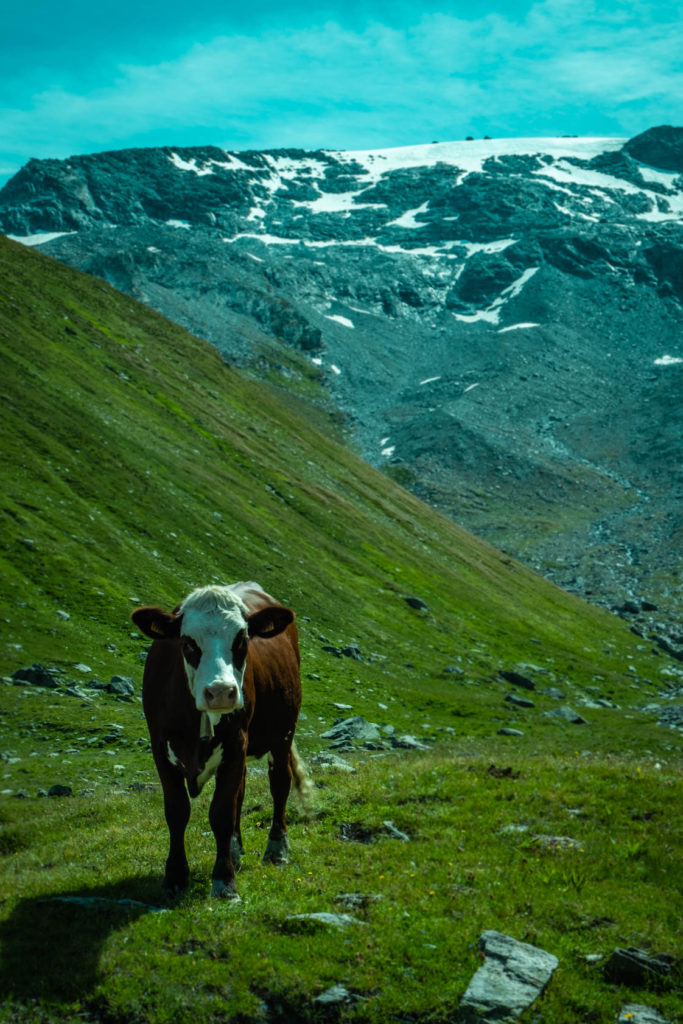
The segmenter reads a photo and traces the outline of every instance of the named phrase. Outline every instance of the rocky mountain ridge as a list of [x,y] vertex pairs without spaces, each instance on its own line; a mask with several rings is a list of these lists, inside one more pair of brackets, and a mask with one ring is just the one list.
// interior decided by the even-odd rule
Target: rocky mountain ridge
[[288,151],[229,153],[214,147],[118,151],[57,161],[30,161],[0,192],[0,229],[127,291],[217,345],[228,360],[249,369],[262,361],[265,342],[296,350],[316,366],[364,456],[456,520],[569,588],[634,618],[634,627],[679,649],[683,642],[672,625],[680,615],[683,587],[680,577],[683,409],[683,129],[660,127],[632,139],[471,140],[373,152]]

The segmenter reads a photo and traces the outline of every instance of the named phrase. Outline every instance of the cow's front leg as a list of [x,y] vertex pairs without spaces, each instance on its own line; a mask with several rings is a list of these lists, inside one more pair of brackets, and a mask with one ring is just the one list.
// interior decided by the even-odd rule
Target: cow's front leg
[[162,756],[157,761],[157,767],[163,791],[165,816],[169,832],[169,854],[166,862],[164,887],[171,896],[188,889],[189,867],[185,851],[184,838],[190,815],[190,801],[182,774]]
[[265,852],[263,858],[263,863],[288,863],[289,845],[286,829],[286,805],[291,787],[292,776],[290,765],[290,753],[289,748],[273,751],[269,759],[269,779],[271,794],[273,802],[273,819]]
[[215,789],[209,812],[209,819],[216,843],[216,859],[212,874],[211,895],[229,899],[238,898],[234,871],[239,864],[239,855],[242,851],[239,823],[239,812],[243,795],[246,764],[246,742],[239,756],[229,764],[223,763],[217,771]]

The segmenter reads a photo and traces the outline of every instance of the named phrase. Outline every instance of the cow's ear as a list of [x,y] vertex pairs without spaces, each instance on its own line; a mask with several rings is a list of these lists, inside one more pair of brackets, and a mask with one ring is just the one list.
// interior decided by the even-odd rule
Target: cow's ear
[[175,638],[179,636],[182,617],[166,611],[159,607],[153,606],[144,606],[133,611],[131,615],[132,620],[142,633],[153,639],[162,639]]
[[265,638],[273,637],[281,633],[294,619],[294,613],[288,607],[273,605],[262,609],[248,616],[247,620],[249,636],[257,636]]

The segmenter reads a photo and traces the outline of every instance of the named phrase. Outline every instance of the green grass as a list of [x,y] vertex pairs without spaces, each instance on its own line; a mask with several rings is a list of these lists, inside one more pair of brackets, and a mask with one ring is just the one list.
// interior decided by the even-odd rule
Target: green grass
[[[553,1024],[613,1021],[623,1001],[649,1002],[674,1021],[682,1007],[680,990],[619,992],[584,956],[631,944],[681,956],[681,738],[641,708],[680,678],[676,663],[653,651],[622,622],[552,586],[421,503],[339,443],[339,421],[328,408],[307,359],[293,351],[269,356],[268,381],[249,380],[225,365],[214,349],[104,284],[0,238],[0,340],[2,347],[3,510],[0,669],[6,675],[34,661],[56,666],[87,696],[0,684],[0,993],[0,1021],[268,1021],[317,1018],[316,994],[339,981],[355,996],[340,1019],[449,1021],[479,960],[476,944],[482,929],[495,928],[544,947],[561,959],[546,995],[522,1019]],[[187,898],[157,914],[118,899],[160,906],[165,826],[138,695],[129,703],[86,687],[115,673],[141,678],[143,642],[127,619],[136,602],[174,605],[196,584],[252,578],[297,610],[302,638],[304,702],[298,745],[307,760],[318,751],[343,702],[368,719],[423,739],[430,752],[356,752],[354,776],[314,767],[318,804],[310,822],[291,804],[292,863],[281,871],[260,866],[268,788],[259,764],[251,771],[245,805],[247,859],[238,881],[242,904],[227,906],[207,898],[212,855],[205,796],[195,803],[189,836],[192,882]],[[541,715],[559,702],[535,690],[533,709],[516,709],[503,699],[512,688],[497,672],[527,663],[538,687],[556,685],[589,721],[587,726],[563,725]],[[340,909],[335,897],[348,890],[375,894],[349,932],[297,930],[286,922],[292,913]],[[412,837],[407,844],[380,835],[369,845],[341,839],[342,822],[380,830],[386,818]],[[535,835],[566,835],[580,842],[576,849],[545,848]],[[363,662],[325,654],[323,644],[360,646]],[[42,799],[36,794],[56,783],[72,786],[75,797]],[[585,697],[608,697],[616,707],[583,709]],[[110,902],[83,906],[58,899],[95,895]],[[403,599],[414,594],[427,603],[428,612],[414,611]],[[520,728],[523,738],[497,736],[502,725]],[[316,401],[314,419],[300,414]]]

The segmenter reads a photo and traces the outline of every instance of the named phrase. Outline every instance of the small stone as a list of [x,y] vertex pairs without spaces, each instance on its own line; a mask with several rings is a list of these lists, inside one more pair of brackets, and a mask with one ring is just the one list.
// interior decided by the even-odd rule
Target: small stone
[[49,797],[61,797],[72,796],[73,792],[71,787],[66,785],[56,784],[51,786],[46,795]]
[[108,692],[121,696],[132,697],[135,692],[135,685],[133,679],[129,677],[113,676],[107,687]]
[[355,716],[338,721],[333,727],[322,734],[322,738],[333,740],[337,742],[347,742],[351,740],[366,741],[376,741],[381,739],[379,728],[375,723],[368,722],[361,716]]
[[350,773],[354,773],[356,769],[350,764],[338,755],[330,751],[322,751],[315,755],[311,759],[311,763],[324,767],[331,768],[341,771]]
[[320,1005],[331,1006],[346,1002],[350,999],[350,994],[346,988],[341,984],[335,984],[326,990],[314,999],[314,1002]]
[[505,680],[523,688],[531,690],[535,690],[535,683],[530,678],[519,672],[511,670],[500,670],[499,675]]
[[406,596],[404,599],[407,604],[414,609],[424,611],[429,611],[428,606],[421,598],[414,596]]
[[524,733],[518,729],[503,727],[497,731],[498,736],[499,735],[515,737],[523,737]]
[[385,820],[382,824],[386,834],[390,837],[404,842],[410,842],[410,836],[400,830],[389,820]]
[[512,704],[517,707],[526,708],[532,708],[536,706],[533,700],[511,693],[510,693],[505,696],[505,701]]
[[67,622],[71,617],[69,613],[63,610],[59,609],[56,612],[58,617]]
[[651,1007],[640,1004],[627,1004],[622,1007],[616,1024],[670,1024],[670,1022],[666,1021],[657,1010]]
[[617,947],[610,956],[604,968],[606,978],[610,981],[617,984],[623,984],[635,987],[640,986],[656,985],[671,975],[675,962],[674,958],[668,954],[661,953],[653,955],[636,947],[621,948]]
[[426,745],[413,736],[408,734],[398,736],[390,735],[389,738],[391,743],[394,748],[403,749],[426,750],[429,749]]
[[88,674],[92,672],[91,668],[83,663],[78,663],[73,666],[75,670],[85,674]]
[[15,671],[12,676],[14,683],[18,685],[26,684],[39,686],[47,688],[54,689],[59,686],[59,681],[57,678],[57,670],[53,669],[49,669],[40,664],[35,664],[26,668],[22,668]]
[[564,705],[543,713],[546,717],[555,718],[574,724],[588,724],[586,720],[573,709],[568,706]]

